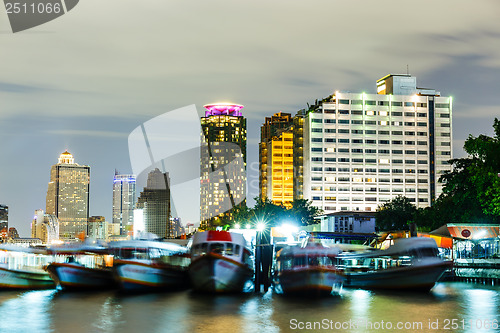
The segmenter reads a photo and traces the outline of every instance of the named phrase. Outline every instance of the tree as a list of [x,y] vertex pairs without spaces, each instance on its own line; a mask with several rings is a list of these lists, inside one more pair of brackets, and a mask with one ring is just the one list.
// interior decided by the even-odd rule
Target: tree
[[500,223],[500,179],[498,175],[500,171],[500,122],[496,117],[493,125],[495,134],[494,138],[484,135],[475,136],[469,135],[464,145],[464,149],[469,156],[464,158],[450,160],[453,165],[453,171],[445,173],[439,180],[444,183],[443,194],[436,203],[436,209],[448,212],[452,221],[474,223],[472,222]]
[[402,196],[398,196],[391,201],[379,206],[376,215],[376,224],[379,230],[389,231],[394,230],[409,230],[409,224],[416,221],[417,216],[417,208],[410,201],[407,197]]

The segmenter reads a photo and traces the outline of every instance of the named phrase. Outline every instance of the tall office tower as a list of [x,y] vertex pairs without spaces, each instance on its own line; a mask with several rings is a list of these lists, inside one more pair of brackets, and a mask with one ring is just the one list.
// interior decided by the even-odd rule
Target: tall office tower
[[0,204],[0,232],[3,228],[7,228],[8,231],[8,206]]
[[72,155],[68,151],[64,151],[60,156],[57,164],[53,165],[51,169],[51,175],[48,187],[46,201],[46,213],[54,215],[59,219],[59,233],[61,240],[73,240],[83,234],[87,235],[87,224],[89,213],[89,196],[90,166],[76,164]]
[[112,223],[116,223],[120,225],[120,235],[126,235],[133,231],[134,215],[134,211],[136,204],[136,175],[120,175],[115,171],[113,186],[113,210]]
[[[291,114],[279,112],[270,117],[265,117],[265,122],[261,127],[261,139],[259,145],[259,195],[261,199],[267,198],[274,201],[272,191],[269,191],[270,187],[269,180],[273,181],[273,178],[282,178],[283,168],[279,166],[277,160],[275,159],[276,168],[269,160],[269,156],[273,157],[273,154],[269,155],[269,146],[272,150],[273,144],[269,145],[270,141],[277,137],[285,129],[289,129],[292,139],[293,137],[292,128],[292,119]],[[275,155],[283,152],[274,152]],[[291,136],[287,135],[287,140]],[[274,145],[275,149],[278,145]],[[277,184],[273,184],[277,188]],[[293,175],[293,169],[292,171],[292,177]]]
[[378,94],[350,93],[337,92],[311,107],[305,118],[304,129],[304,198],[312,200],[314,205],[327,212],[336,211],[374,211],[380,205],[399,195],[404,195],[418,207],[429,206],[442,193],[442,185],[438,183],[439,176],[452,167],[446,161],[452,158],[452,97],[441,97],[439,92],[429,89],[417,88],[416,78],[409,75],[389,75],[377,81]]
[[304,158],[303,160],[304,152],[304,129],[305,111],[301,110],[293,118],[293,168],[294,172],[293,181],[293,186],[294,200],[300,199],[304,199],[303,192],[303,172]]
[[31,238],[39,238],[43,244],[50,244],[54,242],[59,240],[59,221],[55,215],[47,214],[41,209],[35,211],[35,215],[31,225]]
[[137,208],[142,210],[144,227],[143,231],[154,234],[160,237],[170,237],[170,217],[171,213],[170,200],[170,182],[168,173],[163,173],[157,168],[148,174],[147,185],[141,193],[137,201]]
[[201,118],[202,133],[201,144],[200,211],[200,228],[206,229],[220,225],[223,219],[231,219],[233,207],[246,204],[246,121],[241,112],[243,105],[220,103],[203,106],[206,108],[205,117]]

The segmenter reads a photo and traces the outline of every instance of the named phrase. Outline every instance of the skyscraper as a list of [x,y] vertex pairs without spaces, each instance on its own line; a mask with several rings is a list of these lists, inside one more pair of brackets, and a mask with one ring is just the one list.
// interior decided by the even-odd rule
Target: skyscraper
[[170,224],[170,217],[171,213],[170,202],[170,182],[168,173],[163,173],[157,168],[148,174],[147,185],[141,193],[137,202],[137,208],[142,210],[144,227],[143,231],[154,234],[160,237],[171,237]]
[[312,201],[314,205],[328,212],[335,211],[375,211],[379,205],[391,200],[398,195],[404,195],[418,207],[430,206],[442,191],[442,185],[438,183],[439,177],[452,167],[446,161],[452,158],[452,98],[442,96],[433,89],[417,88],[416,78],[409,75],[389,75],[377,81],[378,94],[350,93],[337,92],[310,107],[305,116],[304,127],[304,160],[303,179],[304,198]]
[[116,223],[120,225],[120,235],[126,235],[133,230],[134,216],[134,211],[136,204],[136,179],[135,175],[120,175],[115,171],[113,186],[113,210],[112,223]]
[[0,231],[4,228],[6,228],[8,231],[8,206],[0,204]]
[[233,207],[246,204],[246,120],[241,114],[242,105],[225,103],[205,105],[205,117],[201,118],[202,133],[201,144],[201,155],[200,214],[201,228],[206,229],[219,225],[224,218],[230,218]]
[[54,215],[59,219],[59,232],[61,240],[73,240],[81,234],[87,234],[87,224],[89,213],[89,195],[90,167],[82,165],[76,164],[72,155],[68,151],[64,151],[60,156],[57,164],[52,166],[50,180],[48,187],[46,201],[46,213]]
[[[265,122],[261,127],[261,139],[259,145],[259,195],[261,199],[267,198],[276,203],[282,203],[282,196],[280,187],[276,184],[272,185],[273,180],[281,183],[283,179],[284,165],[284,154],[290,155],[290,170],[291,177],[287,176],[293,183],[292,156],[292,142],[293,138],[292,125],[292,119],[291,114],[279,112],[270,117],[266,117]],[[290,151],[285,153],[286,147],[283,151],[283,145],[269,143],[272,141],[279,141],[278,136],[282,137],[282,140],[284,135],[289,142]],[[278,156],[283,163],[278,163],[277,158]],[[276,188],[274,196],[272,189],[274,186]],[[284,130],[288,133],[282,134]],[[278,152],[278,147],[281,147]]]

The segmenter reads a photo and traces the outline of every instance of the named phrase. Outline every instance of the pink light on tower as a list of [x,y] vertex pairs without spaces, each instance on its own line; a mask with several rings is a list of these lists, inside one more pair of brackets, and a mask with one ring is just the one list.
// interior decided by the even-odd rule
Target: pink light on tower
[[206,117],[214,115],[223,115],[238,116],[242,116],[241,110],[244,106],[242,105],[230,103],[216,103],[212,104],[208,104],[203,106],[208,110],[204,113]]

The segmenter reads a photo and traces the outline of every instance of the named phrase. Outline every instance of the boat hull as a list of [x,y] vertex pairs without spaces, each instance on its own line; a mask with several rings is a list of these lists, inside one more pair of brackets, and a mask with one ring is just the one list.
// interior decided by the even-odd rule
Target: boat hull
[[55,283],[47,272],[39,271],[10,270],[6,268],[0,268],[0,289],[49,289],[55,287]]
[[118,281],[122,290],[136,291],[156,289],[169,289],[171,290],[179,288],[187,287],[189,281],[186,271],[170,267],[166,267],[158,265],[144,263],[132,261],[115,260],[114,265],[115,277]]
[[339,293],[344,279],[342,273],[335,269],[317,268],[306,268],[279,272],[278,278],[278,283],[283,294],[295,294],[311,296],[326,296]]
[[246,283],[253,278],[253,270],[248,266],[236,261],[214,253],[210,253],[193,260],[189,268],[189,275],[194,288],[199,291],[210,293],[223,293],[242,292]]
[[445,262],[438,262],[431,264],[416,264],[409,266],[385,269],[367,272],[350,272],[346,273],[346,279],[344,283],[345,287],[368,289],[397,289],[430,290],[449,267],[449,263]]
[[81,265],[69,263],[52,263],[47,268],[47,270],[53,279],[60,288],[77,290],[82,289],[112,289],[116,284],[113,275],[112,269],[105,269],[89,268]]

